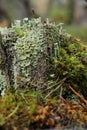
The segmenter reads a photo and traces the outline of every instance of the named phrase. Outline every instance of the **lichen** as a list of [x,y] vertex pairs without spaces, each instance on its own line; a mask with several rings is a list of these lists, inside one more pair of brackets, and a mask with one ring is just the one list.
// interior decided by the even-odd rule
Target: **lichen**
[[[56,46],[60,47],[59,46],[60,42],[62,41],[63,43],[63,38],[62,40],[60,39],[60,35],[62,35],[62,25],[58,25],[58,26],[54,24],[49,22],[49,20],[45,21],[47,22],[43,24],[41,20],[41,18],[29,20],[26,18],[21,22],[20,20],[14,21],[14,22],[10,28],[1,31],[2,33],[2,45],[3,43],[6,59],[6,66],[8,69],[8,74],[10,81],[10,85],[15,87],[16,88],[21,84],[23,87],[28,81],[28,84],[31,80],[32,78],[35,82],[38,81],[41,77],[43,81],[44,79],[48,67],[46,66],[49,66],[49,62],[51,61],[53,56],[58,57],[59,53],[57,49],[56,51]],[[21,81],[23,83],[20,83]],[[43,66],[44,63],[44,68]],[[41,68],[41,73],[40,71]],[[36,74],[36,76],[34,75]],[[35,79],[34,77],[35,76]]]

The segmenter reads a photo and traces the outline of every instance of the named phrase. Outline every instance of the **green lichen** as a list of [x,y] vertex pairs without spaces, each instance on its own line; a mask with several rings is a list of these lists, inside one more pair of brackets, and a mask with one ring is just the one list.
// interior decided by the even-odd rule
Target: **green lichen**
[[[29,20],[26,18],[21,22],[20,20],[14,21],[14,23],[11,28],[5,29],[1,31],[2,33],[2,44],[3,44],[6,57],[7,61],[6,66],[8,69],[8,75],[10,78],[10,85],[15,87],[19,86],[19,82],[22,82],[22,87],[24,81],[24,84],[28,82],[28,84],[31,80],[33,77],[33,79],[38,81],[41,77],[44,77],[44,74],[46,70],[47,66],[52,58],[54,56],[58,57],[59,52],[56,50],[56,46],[59,46],[60,42],[61,44],[60,36],[63,32],[62,31],[62,25],[58,25],[58,26],[52,23],[51,24],[47,18],[47,20],[45,24],[42,23],[41,18]],[[41,72],[39,72],[42,67],[43,72]],[[36,77],[39,77],[34,79],[35,74],[37,74]],[[43,68],[43,64],[44,62],[44,66]],[[41,75],[40,73],[41,73],[43,74]],[[21,79],[21,81],[18,80]],[[57,43],[59,44],[56,44]]]

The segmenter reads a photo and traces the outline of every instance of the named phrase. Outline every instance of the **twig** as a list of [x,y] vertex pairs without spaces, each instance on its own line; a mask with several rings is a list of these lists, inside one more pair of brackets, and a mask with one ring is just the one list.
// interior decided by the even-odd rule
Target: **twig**
[[60,98],[64,103],[68,103],[67,102],[61,95]]
[[63,83],[61,83],[61,84],[49,93],[45,98],[46,99],[48,97],[54,92],[61,87]]
[[13,112],[8,115],[5,119],[7,120],[14,115],[17,111],[19,107],[19,105],[17,105],[17,106],[13,111]]
[[21,97],[23,98],[26,103],[26,104],[30,104],[28,102],[22,93],[20,93]]
[[87,112],[87,109],[83,104],[79,102],[79,103],[83,109],[84,108]]
[[77,92],[70,86],[69,85],[69,89],[78,97],[86,104],[87,104],[87,100]]
[[62,94],[63,88],[61,86],[60,95],[61,98]]
[[57,86],[63,82],[68,78],[66,77],[64,78],[57,83],[49,87],[42,92],[42,93],[52,88]]

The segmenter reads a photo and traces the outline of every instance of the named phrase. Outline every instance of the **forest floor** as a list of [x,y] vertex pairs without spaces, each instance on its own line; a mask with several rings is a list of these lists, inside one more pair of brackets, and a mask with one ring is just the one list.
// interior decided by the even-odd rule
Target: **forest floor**
[[35,91],[28,91],[22,90],[14,94],[14,93],[8,92],[4,95],[6,96],[0,98],[0,130],[33,130],[40,129],[38,130],[47,129],[52,129],[63,130],[72,128],[76,130],[75,126],[76,128],[77,126],[78,130],[79,130],[87,127],[87,100],[85,99],[71,87],[69,87],[70,91],[78,98],[78,101],[74,100],[64,99],[62,96],[58,97],[57,96],[53,98],[51,97],[45,100],[44,100],[39,97],[40,95]]

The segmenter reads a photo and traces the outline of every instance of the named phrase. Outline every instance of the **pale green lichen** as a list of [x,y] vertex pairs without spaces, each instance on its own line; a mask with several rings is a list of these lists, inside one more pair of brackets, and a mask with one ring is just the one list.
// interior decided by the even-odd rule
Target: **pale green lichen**
[[[21,84],[22,86],[28,82],[28,84],[31,80],[33,75],[33,79],[36,73],[37,74],[37,78],[34,80],[38,80],[41,76],[41,75],[39,71],[41,68],[43,72],[42,73],[45,73],[45,70],[47,66],[52,59],[54,57],[58,57],[59,55],[59,48],[60,44],[65,42],[65,39],[62,37],[61,36],[66,33],[64,32],[63,31],[62,24],[56,25],[54,24],[56,23],[50,23],[48,19],[46,22],[47,23],[42,23],[41,18],[29,20],[26,18],[22,21],[18,20],[13,23],[11,27],[12,28],[9,28],[1,30],[2,36],[2,43],[4,47],[6,55],[6,66],[8,69],[8,75],[10,78],[10,85],[15,87],[16,88]],[[44,63],[44,70],[43,69],[43,63]],[[1,85],[2,87],[4,86],[2,85]],[[45,74],[41,74],[43,75]],[[20,78],[20,82],[19,80]],[[42,60],[43,58],[43,61]]]
[[2,96],[4,95],[5,91],[7,88],[7,81],[5,75],[4,75],[2,70],[0,70],[0,92]]

